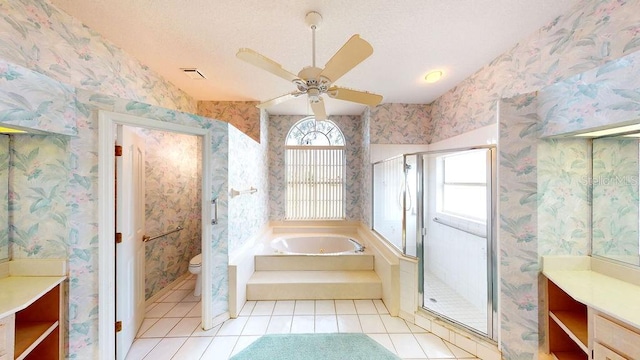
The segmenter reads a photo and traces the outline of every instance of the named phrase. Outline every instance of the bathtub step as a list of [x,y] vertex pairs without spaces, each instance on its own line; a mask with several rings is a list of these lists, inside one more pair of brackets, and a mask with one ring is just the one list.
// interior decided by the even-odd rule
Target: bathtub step
[[258,271],[299,270],[374,270],[374,256],[369,254],[351,254],[349,255],[316,256],[298,255],[257,255],[255,258],[255,270]]
[[249,280],[247,284],[247,300],[300,300],[323,299],[382,299],[382,284],[380,279],[374,271],[256,271]]

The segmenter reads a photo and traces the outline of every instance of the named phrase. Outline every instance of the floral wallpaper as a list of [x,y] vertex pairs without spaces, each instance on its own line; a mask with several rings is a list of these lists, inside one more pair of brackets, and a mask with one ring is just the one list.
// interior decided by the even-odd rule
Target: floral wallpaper
[[2,134],[0,137],[0,201],[2,202],[0,205],[0,262],[1,262],[9,258],[9,214],[8,210],[9,192],[9,179],[10,139],[9,135]]
[[590,253],[589,245],[590,233],[589,217],[591,207],[589,197],[590,190],[589,181],[591,177],[591,158],[588,140],[579,138],[564,138],[560,139],[543,139],[538,142],[537,151],[538,230],[537,228],[539,255],[586,255]]
[[572,11],[557,18],[501,55],[431,104],[431,120],[428,125],[429,144],[494,123],[497,101],[501,98],[507,98],[520,94],[533,92],[562,80],[595,68],[608,62],[640,50],[640,19],[637,15],[640,11],[640,2],[624,0],[584,0],[577,4]]
[[[7,62],[0,59],[0,122],[49,132],[67,135],[76,135],[77,131],[75,127],[76,118],[73,88],[50,79],[38,73]],[[28,85],[38,82],[38,87],[32,87]],[[38,101],[29,101],[34,99]]]
[[640,115],[640,84],[636,76],[628,76],[627,74],[640,74],[640,51],[634,53],[610,62],[602,66],[569,78],[541,90],[540,95],[541,106],[538,111],[544,122],[544,135],[554,135],[573,132],[585,129],[637,120]]
[[427,125],[430,119],[430,106],[421,104],[409,104],[388,103],[364,110],[366,111],[369,117],[370,144],[424,144],[428,143]]
[[371,132],[370,127],[371,107],[366,107],[361,117],[362,126],[361,131],[361,149],[362,153],[361,160],[361,171],[362,177],[360,190],[361,208],[361,219],[370,229],[373,225],[372,218],[372,201],[373,197],[372,190],[372,166],[370,162],[371,155],[370,150],[371,141],[370,136]]
[[199,101],[197,107],[198,114],[205,117],[221,120],[229,123],[242,132],[246,134],[254,140],[260,142],[261,140],[261,127],[260,123],[261,117],[261,112],[256,106],[259,102],[241,101]]
[[[269,218],[273,221],[280,221],[285,219],[285,185],[284,160],[285,140],[289,130],[295,123],[306,116],[302,115],[287,116],[283,115],[270,115],[269,120],[269,167]],[[346,220],[353,221],[361,221],[362,211],[361,195],[362,181],[362,143],[361,116],[330,116],[329,120],[339,127],[345,137],[346,147],[346,162],[347,166],[346,181]]]
[[534,93],[501,100],[499,115],[498,179],[499,189],[499,222],[498,237],[500,285],[499,299],[500,309],[501,345],[504,359],[533,359],[537,357],[539,343],[538,326],[538,278],[539,270],[537,228],[537,172],[536,160],[537,156],[537,143],[540,129],[539,122],[535,113],[537,103]]
[[593,139],[593,177],[591,178],[593,186],[593,245],[593,254],[603,256],[638,265],[639,247],[639,165],[639,144],[637,138],[613,138]]
[[97,93],[194,113],[196,112],[196,102],[186,94],[114,45],[76,19],[59,10],[46,0],[14,0],[0,2],[0,58],[12,63],[35,71],[59,82]]
[[254,193],[238,195],[229,199],[229,255],[241,248],[249,238],[260,231],[268,221],[269,192],[268,175],[268,145],[269,117],[265,110],[260,111],[260,142],[257,142],[234,127],[229,127],[229,188],[237,190],[246,190],[252,187],[258,190]]
[[201,252],[202,245],[201,236],[201,219],[202,149],[201,138],[196,136],[146,129],[137,129],[145,142],[145,234],[152,236],[172,230],[179,226],[184,227],[181,231],[147,242],[145,248],[145,291],[147,299],[179,277],[188,272],[189,262],[193,257]]

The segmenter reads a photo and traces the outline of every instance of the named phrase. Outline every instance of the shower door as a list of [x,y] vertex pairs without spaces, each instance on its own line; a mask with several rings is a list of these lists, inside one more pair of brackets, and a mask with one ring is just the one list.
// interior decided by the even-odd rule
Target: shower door
[[495,175],[495,148],[482,148],[476,149],[422,154],[420,160],[422,179],[422,243],[418,242],[421,280],[420,287],[422,305],[424,309],[481,335],[494,339],[496,334],[495,327],[496,308],[495,283],[496,278],[494,229]]

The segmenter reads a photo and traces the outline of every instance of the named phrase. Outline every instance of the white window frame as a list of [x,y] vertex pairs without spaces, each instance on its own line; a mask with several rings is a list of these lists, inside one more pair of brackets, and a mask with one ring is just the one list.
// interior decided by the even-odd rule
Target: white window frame
[[[346,216],[346,157],[343,133],[336,124],[327,120],[322,126],[318,126],[317,121],[312,117],[308,117],[299,121],[291,127],[285,141],[285,220],[344,220]],[[328,145],[317,146],[310,143],[308,135],[323,135],[322,142],[327,141]],[[313,173],[313,178],[304,179],[309,173]],[[313,164],[304,164],[303,161],[311,161]],[[331,144],[332,137],[335,142],[342,144]],[[305,203],[301,202],[297,199],[304,199]],[[317,163],[318,159],[325,163]],[[295,142],[297,145],[287,145]],[[330,138],[329,133],[333,133]]]

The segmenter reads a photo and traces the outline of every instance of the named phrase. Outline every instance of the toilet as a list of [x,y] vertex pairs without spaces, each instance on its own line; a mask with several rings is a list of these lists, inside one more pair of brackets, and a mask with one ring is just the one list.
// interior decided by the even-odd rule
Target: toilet
[[194,296],[200,296],[201,294],[201,284],[200,275],[201,271],[202,255],[198,254],[191,259],[189,263],[189,272],[196,275],[196,281],[195,285]]

